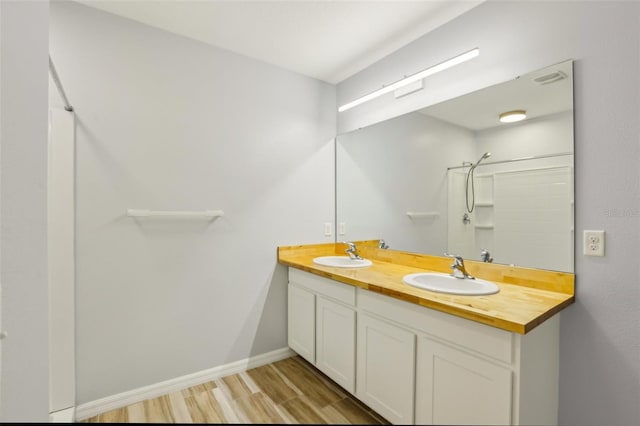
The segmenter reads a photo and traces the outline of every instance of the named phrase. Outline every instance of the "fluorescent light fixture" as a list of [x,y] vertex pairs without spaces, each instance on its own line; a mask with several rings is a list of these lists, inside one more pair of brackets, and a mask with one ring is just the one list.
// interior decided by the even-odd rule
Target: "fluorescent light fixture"
[[499,115],[499,118],[500,122],[507,123],[511,123],[523,120],[526,118],[526,111],[524,110],[515,110],[511,111],[505,112]]
[[399,88],[425,78],[432,75],[449,68],[467,61],[479,55],[479,48],[474,49],[433,66],[395,82],[355,100],[339,107],[337,111],[342,112],[387,93],[397,90]]

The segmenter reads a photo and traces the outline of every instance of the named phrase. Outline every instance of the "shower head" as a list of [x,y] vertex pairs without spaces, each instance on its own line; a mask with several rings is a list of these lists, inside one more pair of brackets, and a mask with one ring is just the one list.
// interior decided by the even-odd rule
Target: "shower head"
[[[479,165],[481,161],[491,156],[491,152],[485,152],[478,160],[475,164],[469,163],[470,167],[466,175],[465,188],[465,195],[467,212],[472,214],[475,204],[475,199],[474,176],[474,172],[475,168]],[[471,188],[472,195],[470,203],[469,199],[469,185]],[[471,185],[468,184],[471,179]]]
[[482,160],[483,160],[491,156],[491,153],[489,152],[485,152],[478,161],[474,164],[473,164],[472,168],[474,168],[478,166]]

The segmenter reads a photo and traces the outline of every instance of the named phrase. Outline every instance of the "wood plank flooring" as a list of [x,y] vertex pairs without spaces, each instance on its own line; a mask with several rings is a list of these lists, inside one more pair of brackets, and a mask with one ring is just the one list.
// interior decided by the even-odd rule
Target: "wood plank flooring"
[[234,423],[257,424],[390,424],[387,421],[360,402],[298,355],[283,360],[156,398],[147,400],[84,420],[91,423]]

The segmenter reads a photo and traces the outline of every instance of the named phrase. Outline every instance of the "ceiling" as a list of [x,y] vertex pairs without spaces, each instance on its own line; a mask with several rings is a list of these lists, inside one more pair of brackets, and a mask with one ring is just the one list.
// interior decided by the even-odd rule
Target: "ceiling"
[[256,59],[335,85],[416,39],[482,3],[485,0],[391,0],[381,1],[359,0],[289,0],[283,1],[204,0],[75,0],[80,3]]

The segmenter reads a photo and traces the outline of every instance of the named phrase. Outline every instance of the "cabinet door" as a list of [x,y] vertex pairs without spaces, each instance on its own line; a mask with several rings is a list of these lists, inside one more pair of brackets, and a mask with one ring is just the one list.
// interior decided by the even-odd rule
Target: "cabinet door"
[[414,415],[415,336],[412,332],[362,313],[358,315],[357,354],[357,375],[356,396],[389,421],[395,424],[413,424]]
[[354,310],[325,298],[318,296],[316,302],[316,366],[328,376],[345,389],[353,394],[355,390],[355,369],[356,315]]
[[297,353],[311,363],[315,363],[315,294],[294,285],[290,284],[288,286],[288,346]]
[[512,391],[512,370],[499,366],[450,346],[433,341],[421,336],[418,341],[416,368],[416,424],[463,424],[467,425],[478,424],[486,425],[511,424]]

